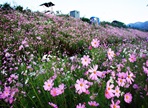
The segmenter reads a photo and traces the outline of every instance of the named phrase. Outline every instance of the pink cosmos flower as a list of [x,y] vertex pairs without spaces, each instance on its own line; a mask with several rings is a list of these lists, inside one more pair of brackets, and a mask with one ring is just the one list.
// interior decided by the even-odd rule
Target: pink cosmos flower
[[28,42],[27,43],[26,39],[22,41],[22,45],[26,46],[24,47],[29,47]]
[[114,93],[115,91],[113,89],[114,85],[109,83],[111,82],[109,81],[108,81],[106,86],[105,95],[106,98],[109,99],[113,97],[114,97]]
[[[102,74],[99,75],[100,76],[100,78],[105,78],[106,77],[106,71],[102,71]],[[101,76],[100,76],[101,75]]]
[[59,88],[59,94],[65,93],[64,92],[65,86],[62,82],[62,84],[60,84],[58,88]]
[[125,79],[119,78],[118,78],[117,82],[119,86],[123,87],[125,85],[126,81]]
[[19,50],[22,50],[24,48],[23,45],[20,45],[19,48]]
[[85,54],[82,59],[81,57],[81,62],[83,65],[84,66],[88,66],[91,62],[91,60],[88,55],[86,56]]
[[148,67],[147,69],[144,65],[143,67],[144,72],[148,77]]
[[83,92],[87,92],[86,91],[89,87],[88,81],[83,79],[84,78],[80,78],[80,80],[77,79],[76,84],[75,83],[76,93],[77,91],[79,95],[80,94]]
[[9,95],[10,97],[11,91],[10,87],[5,87],[3,93],[1,94],[1,98],[4,99],[8,97]]
[[75,107],[78,108],[86,108],[85,105],[86,104],[82,104],[80,103]]
[[128,92],[128,94],[127,92],[124,96],[124,101],[127,103],[131,103],[132,101],[132,94]]
[[119,98],[121,92],[119,86],[116,86],[115,91],[115,96]]
[[98,39],[93,39],[91,43],[91,45],[95,48],[97,48],[99,46],[100,42]]
[[127,74],[123,72],[121,72],[117,74],[119,78],[125,79],[127,76]]
[[16,100],[12,97],[7,97],[5,100],[5,102],[9,102],[7,103],[11,104]]
[[50,91],[50,93],[53,97],[58,96],[61,92],[59,88],[52,88]]
[[146,66],[148,67],[148,59],[146,62]]
[[114,51],[110,50],[112,49],[110,47],[107,52],[108,58],[110,60],[112,60],[115,55]]
[[120,108],[119,103],[120,105],[120,100],[117,100],[116,103],[112,100],[114,99],[111,100],[112,104],[111,103],[110,108]]
[[90,94],[90,91],[88,90],[86,90],[85,94]]
[[100,104],[95,101],[90,101],[87,103],[91,106],[100,106],[98,105]]
[[133,63],[134,62],[136,61],[136,55],[132,54],[131,54],[129,58],[129,61]]
[[48,102],[48,104],[54,108],[58,108],[59,107],[55,104],[51,102]]
[[53,85],[54,85],[53,80],[50,79],[48,80],[46,82],[45,81],[43,86],[45,91],[50,91],[52,89]]
[[135,81],[134,80],[133,78],[135,77],[133,73],[131,71],[130,73],[126,72],[127,76],[126,79],[129,84],[133,84],[131,83]]
[[10,77],[16,80],[18,79],[18,75],[14,74],[11,74]]
[[87,71],[91,73],[89,77],[89,78],[93,80],[97,80],[99,75],[101,78],[102,72],[98,71],[97,72],[98,66],[99,65],[94,65],[96,66],[92,66],[94,67],[90,69]]

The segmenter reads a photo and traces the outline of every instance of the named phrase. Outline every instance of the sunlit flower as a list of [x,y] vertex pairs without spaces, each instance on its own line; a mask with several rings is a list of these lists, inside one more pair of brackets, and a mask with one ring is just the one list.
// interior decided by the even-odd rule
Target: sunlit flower
[[75,86],[76,90],[76,93],[77,91],[79,95],[80,94],[83,92],[87,92],[85,91],[89,88],[88,81],[83,79],[84,78],[80,78],[80,80],[77,79]]
[[99,46],[100,42],[98,39],[93,39],[91,43],[91,45],[95,48],[97,48]]
[[87,71],[91,73],[89,77],[89,78],[93,80],[97,80],[99,75],[101,78],[102,72],[98,71],[97,72],[98,66],[99,65],[94,65],[96,66],[92,66],[94,67],[90,69]]
[[52,89],[53,85],[54,85],[53,80],[49,79],[50,80],[45,81],[43,86],[44,88],[44,90],[49,91]]
[[84,66],[88,66],[91,62],[91,60],[88,55],[86,56],[85,54],[82,59],[81,57],[81,62],[83,65]]

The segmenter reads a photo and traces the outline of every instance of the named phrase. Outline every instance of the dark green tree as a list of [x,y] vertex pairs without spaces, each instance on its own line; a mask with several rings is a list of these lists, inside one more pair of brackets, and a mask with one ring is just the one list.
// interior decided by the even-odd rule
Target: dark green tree
[[14,9],[22,12],[23,11],[23,7],[19,5],[20,6],[18,6]]

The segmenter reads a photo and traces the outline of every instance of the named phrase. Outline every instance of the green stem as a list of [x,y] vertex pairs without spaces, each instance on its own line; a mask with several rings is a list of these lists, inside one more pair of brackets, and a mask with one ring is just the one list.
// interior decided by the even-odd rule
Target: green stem
[[39,101],[40,105],[43,107],[42,103],[35,90],[32,84],[31,85],[36,96]]

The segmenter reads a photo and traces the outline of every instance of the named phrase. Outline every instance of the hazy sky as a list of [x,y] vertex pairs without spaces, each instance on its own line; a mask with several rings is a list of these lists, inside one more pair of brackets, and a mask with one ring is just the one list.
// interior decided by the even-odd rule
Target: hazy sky
[[[54,11],[59,10],[63,12],[61,13],[67,14],[71,11],[73,10],[77,10],[80,11],[80,17],[85,17],[90,18],[91,16],[95,16],[99,17],[101,21],[107,21],[112,22],[110,21],[117,20],[123,22],[126,24],[135,22],[142,21],[140,22],[148,21],[148,6],[145,6],[148,4],[148,0],[51,0],[51,3],[52,1],[55,5],[53,8]],[[10,3],[12,6],[15,5],[20,5],[24,7],[24,8],[28,7],[30,9],[34,11],[38,10],[40,11],[44,11],[42,10],[46,9],[39,5],[45,2],[49,2],[50,0],[0,0],[0,4],[2,4],[6,2]]]

